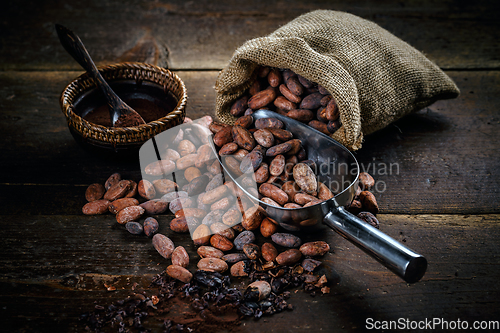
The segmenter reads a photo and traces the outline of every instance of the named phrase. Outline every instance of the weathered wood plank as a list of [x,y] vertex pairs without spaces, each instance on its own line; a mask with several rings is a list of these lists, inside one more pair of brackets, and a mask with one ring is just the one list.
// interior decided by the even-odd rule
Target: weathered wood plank
[[315,9],[330,9],[344,11],[372,20],[425,53],[442,68],[499,68],[499,23],[497,19],[500,9],[497,1],[462,2],[436,1],[377,1],[376,5],[363,1],[336,3],[319,0],[306,2],[297,0],[285,2],[253,1],[242,2],[226,1],[196,1],[196,4],[177,0],[165,2],[143,2],[106,0],[79,2],[23,0],[9,3],[2,11],[0,70],[79,70],[79,66],[65,52],[59,43],[54,28],[54,22],[66,25],[81,37],[98,64],[106,64],[124,60],[149,61],[179,69],[219,69],[225,66],[236,48],[249,39],[266,35],[298,16]]
[[[305,240],[327,240],[333,249],[323,258],[323,270],[331,279],[331,293],[313,298],[303,291],[294,292],[289,302],[296,306],[294,310],[256,321],[246,319],[241,331],[264,332],[283,332],[280,327],[292,327],[297,332],[364,328],[367,319],[384,320],[439,318],[451,320],[496,320],[496,310],[499,306],[497,277],[500,273],[498,239],[500,235],[500,215],[478,215],[468,216],[446,215],[380,215],[381,230],[426,256],[429,262],[428,272],[420,282],[408,285],[361,251],[332,231],[304,236]],[[134,282],[146,288],[150,279],[168,265],[168,261],[158,256],[147,237],[130,235],[109,216],[93,217],[63,216],[2,216],[2,224],[10,228],[1,228],[0,235],[4,244],[0,250],[0,312],[2,320],[8,322],[13,331],[28,330],[48,331],[56,328],[62,331],[84,331],[78,322],[78,315],[93,309],[94,304],[107,305],[132,293]],[[197,257],[188,235],[174,234],[167,229],[168,218],[161,221],[161,231],[172,237],[176,245],[184,245],[192,257],[189,269],[194,269]],[[106,291],[105,283],[118,287],[116,292]]]
[[[355,153],[362,167],[373,174],[378,182],[376,195],[383,213],[499,213],[498,196],[500,185],[499,123],[498,112],[500,89],[498,72],[453,72],[448,72],[462,90],[461,96],[455,100],[441,101],[366,138],[363,149]],[[0,204],[5,206],[4,213],[74,214],[79,208],[74,199],[81,200],[84,187],[94,182],[102,182],[112,173],[117,171],[134,180],[140,179],[139,161],[113,162],[89,154],[76,145],[68,131],[58,104],[59,95],[64,86],[80,72],[2,72],[0,76],[0,106],[3,110],[0,125],[0,148],[3,157],[0,161]],[[187,109],[188,116],[195,118],[208,114],[214,116],[214,83],[218,73],[214,71],[179,71],[178,73],[186,83],[189,97]],[[43,193],[59,193],[46,197]]]

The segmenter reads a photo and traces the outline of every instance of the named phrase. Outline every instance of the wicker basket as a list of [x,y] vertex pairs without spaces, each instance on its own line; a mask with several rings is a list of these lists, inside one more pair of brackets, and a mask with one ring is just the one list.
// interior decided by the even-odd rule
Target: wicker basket
[[60,100],[60,106],[67,120],[68,126],[76,141],[93,150],[120,153],[138,150],[143,143],[160,133],[183,122],[185,115],[185,108],[187,100],[187,93],[185,85],[177,75],[166,69],[145,63],[122,63],[99,67],[99,69],[106,82],[111,82],[123,80],[134,80],[138,82],[151,82],[163,87],[164,91],[170,91],[177,99],[177,106],[164,117],[139,126],[129,127],[107,127],[89,122],[78,115],[74,109],[74,103],[85,93],[96,88],[94,81],[87,73],[83,74],[70,83],[62,92]]

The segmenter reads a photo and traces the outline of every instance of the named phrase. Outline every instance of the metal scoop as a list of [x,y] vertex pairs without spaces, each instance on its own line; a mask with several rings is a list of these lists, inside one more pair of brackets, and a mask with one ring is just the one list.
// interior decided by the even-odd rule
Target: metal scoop
[[[148,179],[154,182],[161,178],[176,182],[179,186],[174,193],[166,193],[160,200],[177,201],[170,209],[179,209],[184,205],[192,207],[200,203],[199,195],[206,190],[203,186],[195,190],[188,186],[196,181],[186,181],[184,170],[191,165],[208,166],[217,161],[222,165],[221,178],[225,181],[233,181],[238,187],[235,192],[236,201],[232,208],[243,220],[246,210],[244,203],[249,201],[264,208],[268,216],[275,220],[285,229],[291,232],[313,231],[328,226],[376,259],[407,282],[412,283],[422,279],[428,265],[426,259],[347,211],[343,208],[352,202],[358,185],[359,165],[352,153],[333,139],[299,122],[268,110],[260,110],[252,114],[255,120],[261,118],[276,118],[282,121],[288,131],[292,132],[295,138],[300,139],[309,159],[316,163],[318,180],[337,192],[333,198],[308,207],[291,209],[266,204],[258,198],[258,187],[252,174],[235,173],[228,163],[230,159],[226,156],[222,157],[218,154],[210,131],[196,122],[180,125],[161,133],[144,144],[139,152],[143,179]],[[184,162],[190,159],[189,154],[173,163],[166,148],[176,148],[182,139],[193,141],[201,150],[201,145],[211,146],[210,156],[205,156],[205,161],[200,160],[201,154],[197,154],[189,164]],[[189,225],[189,230],[193,239],[201,235],[196,231],[202,223],[210,227],[212,222],[203,220]],[[208,206],[208,214],[215,214],[213,209]],[[216,232],[207,230],[207,236]],[[201,175],[199,180],[207,176]]]
[[421,279],[425,273],[427,266],[427,260],[421,255],[413,251],[357,217],[345,210],[344,207],[352,202],[358,185],[359,167],[357,160],[349,150],[331,138],[297,121],[268,110],[260,110],[252,114],[255,120],[262,118],[277,118],[283,122],[287,130],[293,133],[294,137],[300,139],[307,153],[307,158],[316,162],[318,179],[329,187],[338,189],[338,193],[332,198],[312,206],[303,208],[291,209],[269,205],[255,197],[255,190],[249,190],[248,176],[244,185],[242,182],[244,177],[237,177],[228,170],[226,165],[222,162],[226,172],[244,193],[260,204],[266,211],[268,215],[279,223],[283,228],[291,231],[314,230],[326,225],[376,259],[407,282],[412,283]]

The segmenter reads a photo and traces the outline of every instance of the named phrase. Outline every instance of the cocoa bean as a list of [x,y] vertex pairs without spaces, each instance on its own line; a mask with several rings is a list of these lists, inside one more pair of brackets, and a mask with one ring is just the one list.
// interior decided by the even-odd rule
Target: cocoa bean
[[302,206],[296,203],[288,203],[283,206],[285,208],[294,209],[298,208],[302,208]]
[[361,172],[360,174],[359,172],[359,186],[361,190],[371,190],[375,184],[375,182],[372,176],[369,174],[365,172]]
[[225,185],[221,185],[214,189],[206,192],[203,197],[202,199],[202,203],[208,205],[210,205],[219,200],[226,195],[228,191],[228,187]]
[[219,210],[225,211],[230,207],[231,207],[235,200],[236,199],[232,196],[227,196],[217,201],[210,206],[210,210],[212,211]]
[[149,164],[145,167],[145,173],[148,175],[156,176],[167,175],[175,171],[176,165],[174,161],[168,160],[159,160],[161,161],[156,161]]
[[[198,177],[202,176],[202,174],[199,168],[195,167],[188,167],[184,172],[184,178],[189,182]],[[154,182],[153,183],[154,185]],[[158,189],[157,190],[158,192]]]
[[282,80],[282,76],[280,71],[276,68],[272,68],[269,73],[267,77],[268,81],[270,86],[275,88],[279,86]]
[[130,233],[135,235],[139,235],[143,233],[143,227],[140,223],[136,222],[127,222],[125,225],[126,230]]
[[288,266],[292,265],[296,263],[300,260],[302,256],[301,252],[297,249],[289,249],[279,254],[276,258],[276,262],[280,265]]
[[248,258],[252,260],[255,260],[260,257],[261,254],[259,246],[255,245],[257,244],[250,243],[249,244],[245,244],[243,247],[243,251]]
[[268,197],[277,202],[281,206],[285,204],[288,200],[289,199],[287,193],[282,190],[276,186],[272,184],[266,183],[259,185],[259,193],[260,193],[264,196]]
[[[219,150],[219,155],[223,156],[224,155],[231,155],[235,153],[239,148],[239,147],[235,142],[231,142],[226,144]],[[325,125],[326,127],[326,124]]]
[[292,149],[292,140],[289,140],[289,141],[270,147],[266,152],[266,156],[271,157],[273,157],[280,154],[284,154],[288,152]]
[[224,180],[223,175],[224,174],[220,173],[216,175],[210,180],[205,189],[207,192],[212,190],[224,184]]
[[199,224],[199,223],[196,218],[190,217],[178,217],[180,218],[176,218],[172,219],[169,225],[170,229],[175,232],[180,233],[185,233],[189,232],[189,227],[192,226],[193,228]]
[[222,256],[221,259],[225,261],[229,264],[234,264],[243,260],[244,260],[248,259],[244,253],[231,253]]
[[[249,274],[250,268],[250,264],[246,261],[240,260],[232,265],[230,269],[230,272],[231,276],[238,277],[248,276]],[[246,256],[244,256],[245,258],[246,260]]]
[[247,230],[243,230],[245,231],[240,232],[238,236],[237,235],[233,242],[234,243],[234,247],[238,250],[242,250],[244,245],[249,243],[253,243],[255,240],[255,234],[251,231]]
[[166,202],[159,199],[152,199],[154,200],[149,200],[139,205],[146,211],[144,212],[150,215],[156,215],[161,214],[165,212],[169,206],[170,205]]
[[116,214],[121,210],[129,206],[132,206],[139,205],[139,201],[137,199],[133,198],[120,198],[110,203],[109,208],[108,208],[111,213]]
[[293,95],[300,96],[304,93],[304,88],[296,76],[292,76],[285,82],[287,87]]
[[273,223],[271,219],[267,217],[268,218],[263,219],[260,226],[260,231],[263,237],[267,238],[272,236],[273,234],[277,232],[278,228],[278,225],[274,223]]
[[278,96],[274,101],[274,105],[278,108],[283,110],[288,111],[292,110],[297,109],[297,105],[286,98],[282,96]]
[[274,145],[274,137],[272,133],[267,129],[259,129],[253,133],[255,140],[258,144],[266,148],[268,148]]
[[334,133],[340,128],[341,124],[339,120],[338,119],[335,121],[329,121],[327,125],[327,128],[329,132],[333,134]]
[[233,141],[238,144],[238,146],[242,148],[250,151],[251,150],[255,147],[256,143],[252,135],[246,128],[239,126],[233,126],[231,131],[232,135]]
[[265,299],[270,295],[271,291],[271,287],[269,283],[265,281],[260,281],[260,280],[252,283],[247,287],[244,293],[244,299],[248,301],[257,301],[255,302],[261,301]]
[[[300,140],[298,139],[293,139],[288,141],[287,142],[291,144],[291,149],[285,154],[288,155],[293,155],[298,154],[301,149],[303,150],[303,148]],[[300,158],[299,159],[300,161]]]
[[175,247],[174,244],[171,239],[166,236],[158,233],[154,235],[152,239],[152,243],[154,247],[160,255],[166,259],[170,259]]
[[150,200],[156,197],[156,190],[153,184],[149,181],[145,179],[143,179],[139,181],[138,186],[138,193],[139,195],[147,200]]
[[378,229],[379,229],[379,222],[378,220],[372,213],[368,212],[359,212],[361,213],[357,214],[357,217],[361,219],[372,226]]
[[258,151],[254,150],[245,156],[241,162],[240,167],[240,171],[243,173],[247,173],[256,171],[260,166],[263,160],[263,154]]
[[87,188],[85,193],[85,197],[88,202],[90,202],[102,199],[106,191],[105,187],[101,184],[97,183],[93,183],[95,184],[92,184]]
[[295,108],[288,112],[287,115],[288,117],[304,123],[308,123],[309,122],[314,118],[315,114],[311,110],[305,109],[299,109]]
[[224,128],[229,127],[230,127],[230,125],[224,124],[220,122],[216,121],[212,121],[212,123],[210,123],[208,128],[212,133],[216,134]]
[[189,154],[182,157],[176,161],[176,165],[177,169],[182,170],[189,168],[187,167],[195,166],[195,165],[198,160],[198,154]]
[[296,193],[294,197],[295,204],[296,203],[300,205],[304,205],[312,201],[318,200],[317,199],[317,198],[311,195],[304,193]]
[[149,217],[145,219],[143,225],[143,229],[146,236],[151,237],[158,232],[159,228],[159,224],[157,220],[156,219],[152,217]]
[[184,283],[189,283],[192,279],[192,274],[190,271],[183,267],[178,265],[169,265],[166,270],[167,276],[168,274],[171,278],[176,279]]
[[325,111],[325,116],[328,121],[336,121],[339,117],[339,111],[335,100],[332,98],[327,105]]
[[105,182],[104,186],[107,192],[113,185],[117,184],[122,178],[120,173],[113,173],[113,174],[109,176],[107,180]]
[[181,217],[193,217],[197,219],[203,219],[207,213],[206,211],[198,208],[182,208],[184,209],[178,210],[175,214],[175,216],[176,218]]
[[233,229],[229,226],[225,224],[220,222],[217,222],[210,225],[210,230],[211,230],[213,234],[218,234],[225,237],[229,240],[230,240],[234,239],[235,235],[235,233]]
[[294,197],[300,190],[299,186],[293,181],[288,181],[283,184],[281,189],[288,195],[288,201],[292,202],[295,201]]
[[222,217],[224,213],[224,211],[222,210],[213,210],[215,211],[210,211],[203,219],[201,223],[210,227],[212,224],[221,222],[222,221]]
[[181,157],[191,154],[195,153],[196,151],[196,146],[189,140],[182,140],[179,144],[177,150]]
[[195,196],[199,194],[205,190],[207,186],[210,181],[209,177],[206,175],[201,175],[201,176],[194,178],[188,185],[187,183],[186,189],[185,189],[189,197],[190,196]]
[[234,126],[240,126],[247,129],[252,125],[254,120],[252,116],[251,115],[247,115],[239,118],[235,121]]
[[264,107],[269,104],[275,100],[277,94],[275,89],[271,87],[268,88],[257,93],[251,97],[248,101],[248,107],[254,110],[257,110]]
[[351,213],[355,215],[359,214],[362,210],[362,204],[361,202],[357,200],[353,200],[347,210]]
[[111,201],[121,198],[125,196],[129,190],[131,185],[131,181],[127,180],[120,180],[120,181],[112,186],[107,190],[103,196],[103,199]]
[[155,195],[157,193],[161,195],[175,191],[178,187],[176,183],[169,179],[161,178],[163,179],[157,179],[152,182],[156,192]]
[[318,199],[323,200],[328,200],[335,196],[334,195],[331,191],[324,183],[318,182]]
[[292,234],[286,233],[273,233],[275,234],[271,235],[271,240],[272,238],[273,242],[281,246],[291,248],[295,248],[300,246],[302,242],[300,238]]
[[88,215],[99,215],[108,212],[110,204],[110,200],[101,199],[100,200],[96,200],[91,202],[89,202],[83,206],[82,210],[83,214]]
[[266,163],[262,163],[259,168],[255,171],[254,176],[255,174],[255,179],[256,183],[263,183],[267,181],[269,177],[269,168],[267,164]]
[[207,271],[216,272],[222,273],[228,269],[228,266],[226,262],[221,259],[215,258],[202,258],[198,263],[197,265],[198,269]]
[[285,126],[284,125],[282,121],[276,118],[261,118],[256,120],[254,125],[256,129],[276,128],[281,129]]
[[194,204],[194,200],[188,197],[180,197],[173,200],[169,203],[169,210],[174,214],[179,210],[186,208],[190,208],[194,206],[195,202]]
[[241,168],[241,163],[237,160],[231,156],[224,156],[224,160],[223,160],[228,170],[236,177],[238,177],[242,175],[243,174],[240,168]]
[[207,225],[201,224],[195,230],[192,235],[192,237],[194,244],[199,246],[202,245],[206,245],[210,243],[211,233],[209,228]]
[[222,251],[214,247],[210,246],[200,246],[197,250],[198,255],[202,258],[217,258],[221,259],[224,254]]
[[284,155],[279,154],[281,155],[276,155],[271,162],[269,167],[269,171],[271,175],[278,176],[282,173],[283,173],[285,166],[285,159]]
[[360,202],[361,202],[364,209],[373,214],[377,214],[379,212],[379,208],[375,197],[371,192],[365,190],[361,192],[359,196]]
[[279,89],[282,95],[288,100],[293,103],[300,103],[301,101],[301,97],[294,94],[288,88],[285,84],[281,84],[279,87]]
[[263,259],[267,261],[267,262],[275,260],[278,254],[278,252],[274,245],[270,243],[267,242],[261,245],[261,251]]
[[298,74],[297,73],[297,78],[304,88],[312,88],[314,85],[314,83],[302,76]]
[[178,198],[187,198],[188,196],[187,192],[183,191],[176,191],[165,194],[159,199],[161,200],[169,203]]
[[169,148],[167,150],[166,148],[165,154],[161,155],[162,159],[166,160],[170,160],[174,162],[181,157],[178,151]]
[[210,239],[210,244],[214,247],[224,252],[229,251],[233,248],[233,244],[230,240],[223,236],[218,234],[214,234]]
[[247,108],[248,106],[248,96],[244,95],[243,96],[236,100],[232,106],[231,107],[230,112],[233,116],[238,117],[242,116]]
[[308,127],[309,126],[326,135],[330,135],[330,132],[328,131],[327,124],[318,120],[312,120],[308,123]]
[[242,219],[242,214],[240,210],[236,208],[231,208],[233,209],[230,209],[223,215],[222,220],[225,225],[229,226],[233,226],[238,224],[241,223]]
[[200,168],[201,168],[205,165],[211,162],[215,157],[214,153],[212,149],[209,145],[203,145],[198,148],[197,153],[197,159],[195,163],[195,167]]
[[297,163],[293,168],[293,177],[295,181],[300,188],[307,193],[314,193],[317,189],[317,182],[316,177],[314,173],[310,167],[306,164],[302,163]]
[[318,109],[321,105],[321,100],[324,96],[318,92],[319,93],[313,93],[308,95],[303,98],[300,104],[300,109],[306,109],[313,110]]
[[299,249],[304,256],[322,256],[327,253],[330,249],[330,248],[329,244],[323,241],[314,241],[312,242],[308,242],[301,245]]
[[214,144],[218,146],[219,147],[221,147],[226,144],[233,141],[232,130],[232,126],[228,126],[221,129],[214,135],[213,140]]
[[257,205],[247,209],[244,213],[244,217],[242,221],[242,226],[247,230],[254,230],[259,228],[260,226],[261,221],[266,217],[266,213],[264,209]]
[[116,218],[117,222],[120,224],[124,224],[128,222],[135,221],[136,221],[143,215],[145,211],[143,207],[137,206],[130,206],[123,209],[117,213]]
[[264,198],[260,198],[262,199],[260,200],[268,205],[277,207],[281,207],[281,205],[280,205],[276,202],[270,198],[266,197],[262,197]]

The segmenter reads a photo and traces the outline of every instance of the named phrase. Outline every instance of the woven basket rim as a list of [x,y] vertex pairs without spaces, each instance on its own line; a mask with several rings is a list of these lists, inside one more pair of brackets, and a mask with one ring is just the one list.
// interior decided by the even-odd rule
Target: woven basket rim
[[[159,84],[155,79],[159,75],[167,78],[179,87],[180,93],[179,97],[174,91],[170,90],[173,95],[178,99],[177,104],[173,110],[166,115],[158,119],[142,125],[131,127],[107,127],[89,122],[78,115],[73,110],[73,104],[77,97],[83,92],[97,87],[90,76],[86,72],[80,75],[69,83],[61,93],[60,102],[61,109],[67,120],[68,124],[77,132],[84,137],[90,136],[87,132],[102,137],[108,138],[108,140],[102,140],[94,137],[93,139],[97,141],[113,143],[122,142],[134,142],[143,141],[150,138],[168,128],[172,127],[171,122],[181,122],[176,118],[182,118],[185,114],[185,108],[187,101],[187,90],[184,83],[176,74],[165,68],[150,64],[135,62],[125,62],[101,66],[97,66],[100,72],[105,77],[110,73],[129,70],[136,71],[143,71],[152,74],[152,78],[141,76],[142,81],[153,82],[151,83]],[[126,73],[118,73],[118,77],[111,81],[116,81],[129,78],[122,76]],[[80,92],[76,91],[88,80],[90,85]],[[135,138],[139,135],[140,139]]]

